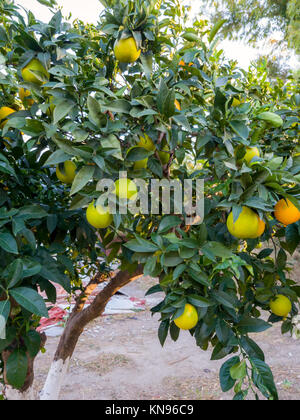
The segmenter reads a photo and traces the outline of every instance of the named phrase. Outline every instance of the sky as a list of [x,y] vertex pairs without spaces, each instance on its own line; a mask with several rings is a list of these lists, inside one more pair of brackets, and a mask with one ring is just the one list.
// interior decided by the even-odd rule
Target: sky
[[[99,15],[103,7],[98,0],[85,0],[84,2],[77,0],[57,0],[57,3],[62,6],[62,10],[65,17],[70,13],[72,13],[72,19],[79,18],[83,21],[89,23],[96,23]],[[229,59],[237,60],[240,66],[247,69],[251,62],[262,52],[267,53],[269,52],[264,47],[256,48],[251,47],[240,41],[234,41],[225,40],[218,46],[224,50],[225,56]],[[49,21],[52,15],[48,8],[42,5],[35,0],[16,0],[17,3],[27,9],[31,10],[38,19],[42,21]],[[192,8],[192,15],[196,15],[198,11],[197,5],[197,1],[190,0]],[[297,60],[289,58],[292,67],[295,67]]]

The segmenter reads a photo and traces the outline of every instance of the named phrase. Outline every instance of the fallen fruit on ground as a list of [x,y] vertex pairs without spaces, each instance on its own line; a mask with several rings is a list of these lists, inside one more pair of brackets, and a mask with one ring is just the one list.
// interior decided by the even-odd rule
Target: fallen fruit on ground
[[272,313],[278,316],[285,317],[289,314],[292,308],[292,305],[290,299],[285,296],[281,294],[279,294],[275,296],[274,300],[271,300],[270,304],[270,308]]
[[57,165],[56,170],[56,174],[58,179],[62,182],[67,184],[71,184],[73,181],[75,177],[76,173],[76,166],[74,162],[70,161],[65,161],[64,163]]
[[6,118],[13,113],[16,112],[15,110],[9,107],[4,106],[0,108],[0,128],[2,129],[5,125],[7,121],[7,119]]
[[274,210],[275,217],[277,220],[287,226],[288,225],[295,223],[300,220],[300,212],[294,204],[288,199],[281,199],[275,206],[275,212]]
[[116,59],[122,63],[132,63],[136,61],[139,57],[141,53],[141,52],[140,48],[138,51],[135,39],[133,37],[129,37],[129,38],[117,40],[115,43],[114,47],[114,51]]
[[253,239],[261,236],[258,234],[262,228],[259,224],[259,217],[254,211],[244,205],[242,211],[237,219],[234,223],[233,212],[230,213],[227,220],[227,228],[231,235],[237,238],[242,239]]
[[22,76],[24,81],[35,84],[40,85],[44,84],[48,79],[49,81],[50,76],[48,72],[43,65],[38,59],[33,59],[21,70]]
[[198,314],[196,309],[193,305],[189,304],[186,304],[185,307],[183,314],[174,320],[174,322],[178,328],[185,330],[189,330],[193,328],[197,325],[198,321]]
[[97,229],[101,229],[106,228],[112,223],[113,219],[112,215],[100,205],[96,205],[96,207],[94,202],[92,202],[88,207],[86,213],[86,217],[89,224]]

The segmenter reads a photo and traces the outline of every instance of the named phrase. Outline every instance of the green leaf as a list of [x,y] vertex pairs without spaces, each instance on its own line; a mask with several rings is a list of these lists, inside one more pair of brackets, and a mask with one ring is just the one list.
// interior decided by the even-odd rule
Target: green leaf
[[247,367],[246,362],[247,361],[243,360],[242,361],[234,365],[230,368],[230,377],[231,375],[232,379],[237,380],[243,379],[246,375],[247,371]]
[[18,287],[10,290],[10,294],[16,301],[18,303],[24,308],[35,315],[48,318],[48,312],[43,298],[33,289],[26,287]]
[[128,241],[124,246],[129,249],[135,252],[139,252],[152,253],[156,252],[159,248],[154,244],[141,238],[138,240],[136,239]]
[[183,262],[183,258],[180,257],[177,252],[170,252],[165,254],[164,254],[162,258],[161,259],[161,264],[165,266],[166,267],[175,267],[182,263]]
[[176,342],[179,336],[180,332],[180,328],[178,327],[177,326],[173,320],[170,325],[170,335],[172,340]]
[[53,117],[53,123],[56,124],[66,116],[67,116],[75,105],[75,103],[71,101],[67,100],[63,100],[63,101],[56,105],[54,110]]
[[87,165],[80,169],[81,170],[77,173],[73,182],[71,190],[70,195],[73,195],[78,192],[82,190],[86,185],[93,177],[95,171],[95,167],[93,166]]
[[41,345],[41,338],[40,334],[36,331],[35,330],[31,330],[27,332],[26,336],[23,337],[26,347],[27,350],[30,356],[33,358],[37,355],[40,349]]
[[58,149],[48,157],[48,158],[44,164],[44,166],[56,165],[60,163],[62,163],[66,161],[70,158],[70,155],[65,153],[63,150],[59,149]]
[[6,322],[9,316],[10,312],[11,305],[9,300],[4,300],[6,301],[0,301],[0,315],[2,315],[4,317],[5,321]]
[[263,361],[265,360],[264,354],[260,347],[256,344],[253,340],[246,336],[242,336],[241,339],[241,345],[250,358],[254,358],[259,359]]
[[158,284],[153,286],[146,292],[145,296],[146,296],[156,293],[162,292],[163,290],[160,284]]
[[278,400],[278,395],[272,372],[268,365],[264,361],[255,358],[251,358],[250,361],[252,365],[253,369],[253,373],[252,377],[255,384],[263,394],[265,397],[269,398],[270,395],[273,399]]
[[32,205],[30,206],[25,206],[21,208],[18,214],[18,217],[22,217],[28,219],[40,219],[48,216],[47,212],[40,206],[38,205]]
[[161,346],[163,346],[167,337],[168,333],[169,325],[169,319],[168,319],[161,322],[158,331],[158,337],[161,344]]
[[132,147],[128,152],[126,156],[126,160],[134,162],[138,161],[143,160],[153,154],[153,152],[149,151],[142,147]]
[[231,377],[230,372],[231,367],[235,365],[240,362],[240,361],[238,356],[234,356],[226,361],[221,367],[219,375],[221,388],[223,392],[227,392],[231,389],[232,389],[236,381]]
[[211,360],[219,360],[227,356],[232,350],[232,346],[225,346],[221,343],[218,343],[214,348],[214,349],[211,356]]
[[6,338],[6,321],[3,315],[0,314],[0,340],[5,340]]
[[91,119],[98,127],[102,127],[103,123],[103,119],[104,115],[101,109],[101,107],[99,103],[96,99],[91,96],[88,96],[87,103],[88,108],[89,110],[89,114]]
[[28,366],[28,360],[25,351],[21,349],[15,349],[10,355],[7,360],[6,365],[6,378],[9,384],[15,388],[20,389],[24,384],[26,378]]
[[123,99],[119,99],[105,104],[105,106],[103,106],[103,110],[105,111],[109,111],[117,113],[122,113],[129,114],[131,109],[131,106],[129,102]]
[[218,32],[227,20],[226,19],[222,19],[217,22],[211,30],[209,36],[209,42],[213,42],[212,41]]
[[23,278],[25,278],[33,276],[39,273],[40,272],[42,267],[40,263],[34,259],[30,257],[25,257],[22,259],[23,269],[23,275],[22,273]]
[[5,339],[1,339],[0,337],[0,352],[1,352],[7,348],[15,339],[16,335],[16,331],[15,327],[8,327],[6,330],[6,337]]
[[193,294],[187,296],[187,299],[189,303],[197,307],[204,308],[206,308],[215,304],[208,299],[204,297]]
[[13,287],[22,279],[23,269],[23,264],[21,259],[16,259],[7,267],[4,274],[7,280],[7,287],[8,289]]
[[233,120],[235,121],[230,121],[229,124],[235,133],[243,139],[246,141],[249,135],[249,129],[245,123],[246,122],[242,121],[236,120],[238,121]]
[[149,276],[153,275],[154,272],[156,267],[157,259],[154,255],[153,257],[148,258],[146,263],[144,267],[144,274]]
[[252,333],[256,333],[264,331],[272,327],[272,325],[268,323],[261,319],[254,318],[249,316],[244,316],[242,319],[236,326],[241,333],[243,334]]
[[232,252],[227,247],[222,244],[218,242],[212,241],[208,242],[201,248],[201,249],[203,253],[209,251],[213,256],[223,258],[233,258],[234,256]]
[[223,305],[232,309],[236,309],[238,306],[239,302],[237,298],[223,291],[219,290],[212,292],[213,297],[215,298],[217,302]]
[[161,221],[158,229],[158,233],[163,233],[168,231],[172,228],[176,226],[180,226],[182,224],[182,220],[177,216],[164,216]]
[[17,243],[13,236],[9,233],[0,233],[0,247],[5,251],[9,253],[16,254],[18,254],[18,248]]

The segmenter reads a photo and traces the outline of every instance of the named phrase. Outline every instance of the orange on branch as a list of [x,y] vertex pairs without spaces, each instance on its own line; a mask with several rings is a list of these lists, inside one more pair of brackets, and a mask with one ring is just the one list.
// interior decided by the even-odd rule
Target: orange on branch
[[295,223],[300,220],[300,212],[296,206],[288,199],[281,199],[275,206],[275,212],[274,210],[275,217],[277,220],[285,225],[289,225]]
[[183,314],[174,320],[174,322],[178,328],[185,330],[189,330],[193,328],[197,325],[198,321],[198,314],[196,309],[193,305],[189,304],[186,304],[184,310]]

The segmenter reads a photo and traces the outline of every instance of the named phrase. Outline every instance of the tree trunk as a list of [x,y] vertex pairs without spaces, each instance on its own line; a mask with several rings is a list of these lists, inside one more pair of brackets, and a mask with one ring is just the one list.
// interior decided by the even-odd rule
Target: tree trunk
[[[27,375],[24,384],[21,389],[16,389],[9,385],[7,380],[6,373],[6,364],[9,357],[12,351],[7,350],[2,352],[2,357],[4,365],[4,381],[5,385],[4,389],[4,393],[7,400],[34,400],[38,399],[38,393],[34,391],[33,387],[32,387],[34,379],[34,364],[35,358],[33,358],[26,352],[28,362]],[[41,348],[45,346],[46,341],[46,337],[45,333],[40,333],[41,341]]]
[[138,265],[136,270],[132,273],[126,271],[118,272],[95,298],[89,307],[83,308],[88,297],[91,293],[101,282],[106,281],[99,275],[95,276],[78,298],[75,306],[68,320],[60,340],[43,389],[40,395],[40,400],[57,400],[67,372],[71,359],[79,338],[87,324],[99,316],[103,313],[108,302],[113,295],[121,288],[143,275],[143,265]]

